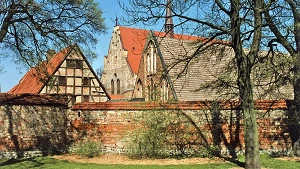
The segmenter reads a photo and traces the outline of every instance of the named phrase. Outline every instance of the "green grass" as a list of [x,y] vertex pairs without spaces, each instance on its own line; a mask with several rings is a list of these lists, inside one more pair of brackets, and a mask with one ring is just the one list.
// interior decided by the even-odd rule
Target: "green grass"
[[[188,165],[117,165],[101,164],[79,163],[71,162],[60,160],[55,159],[50,157],[39,157],[35,158],[24,159],[10,160],[6,160],[0,159],[0,169],[13,168],[23,169],[32,168],[36,168],[59,169],[103,169],[120,169],[118,168],[127,169],[141,169],[139,168],[148,169],[225,169],[239,166],[235,163],[231,162],[223,163],[210,164]],[[281,169],[285,168],[290,169],[300,169],[300,161],[284,161],[273,158],[267,155],[261,155],[262,166],[269,169]],[[243,164],[243,159],[240,159],[239,164]]]

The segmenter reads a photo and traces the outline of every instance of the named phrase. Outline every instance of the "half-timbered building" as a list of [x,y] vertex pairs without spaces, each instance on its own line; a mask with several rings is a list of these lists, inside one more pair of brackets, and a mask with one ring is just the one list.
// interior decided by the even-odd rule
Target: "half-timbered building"
[[73,96],[75,102],[103,102],[108,101],[110,97],[101,83],[99,79],[86,58],[78,46],[79,45],[74,44],[69,46],[57,53],[53,55],[48,54],[47,60],[42,62],[37,66],[29,70],[19,82],[18,84],[11,89],[8,93],[15,94],[21,94],[25,93],[36,94],[69,94]]

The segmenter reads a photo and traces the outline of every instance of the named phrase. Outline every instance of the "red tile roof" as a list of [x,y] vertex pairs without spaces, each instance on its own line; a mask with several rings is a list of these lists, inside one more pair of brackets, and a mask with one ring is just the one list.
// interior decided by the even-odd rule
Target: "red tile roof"
[[127,50],[128,54],[127,55],[127,59],[128,63],[134,74],[137,74],[138,72],[139,65],[143,48],[145,44],[149,31],[150,30],[146,30],[133,28],[123,27],[121,26],[119,27],[120,31],[120,36],[122,45],[125,50]]
[[66,57],[67,53],[71,51],[73,45],[72,45],[68,47],[55,54],[49,62],[45,61],[41,63],[37,66],[33,68],[30,69],[23,77],[16,86],[14,86],[10,91],[9,89],[8,93],[13,94],[20,94],[27,93],[38,94],[42,89],[47,81],[49,76],[51,76],[60,65]]
[[[120,31],[121,42],[122,44],[124,49],[127,50],[128,54],[127,56],[127,60],[134,74],[138,73],[139,66],[143,50],[144,47],[149,33],[149,30],[133,28],[125,27],[121,26],[119,27]],[[174,34],[174,38],[176,39],[189,40],[197,40],[202,41],[207,40],[209,39],[201,37],[188,35],[178,34]],[[160,32],[156,31],[153,33],[157,36],[161,37],[165,37],[167,33],[163,32]]]

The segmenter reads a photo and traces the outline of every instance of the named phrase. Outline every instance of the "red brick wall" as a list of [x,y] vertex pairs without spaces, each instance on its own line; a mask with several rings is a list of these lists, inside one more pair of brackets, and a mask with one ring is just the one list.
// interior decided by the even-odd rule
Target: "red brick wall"
[[[174,113],[181,114],[184,118],[180,131],[190,133],[190,138],[198,138],[190,141],[197,143],[220,144],[225,151],[229,149],[234,150],[243,150],[244,146],[243,129],[243,120],[240,110],[236,109],[237,103],[231,104],[223,103],[221,111],[214,113],[215,111],[209,106],[209,102],[186,102],[178,104],[166,104],[164,105],[152,103],[131,103],[112,103],[98,104],[90,103],[74,104],[72,113],[68,115],[73,122],[74,128],[71,133],[72,138],[78,138],[80,134],[84,133],[89,136],[95,139],[101,140],[106,148],[110,150],[120,149],[118,150],[126,149],[127,143],[126,135],[136,128],[139,115],[143,113],[153,113],[155,116],[155,112]],[[264,101],[256,103],[258,116],[260,150],[275,151],[288,151],[291,147],[291,141],[288,126],[286,122],[287,118],[285,114],[285,102],[273,102]],[[80,112],[80,117],[77,116]]]
[[[23,98],[14,103],[12,97],[6,97],[6,99],[0,98],[2,101],[0,105],[0,152],[7,151],[29,151],[34,150],[49,151],[57,151],[68,147],[73,143],[79,140],[90,138],[101,141],[105,147],[107,151],[119,152],[125,150],[128,142],[127,136],[133,130],[142,126],[140,115],[146,113],[151,115],[157,113],[175,114],[181,116],[182,120],[179,125],[170,127],[170,132],[174,130],[189,134],[188,138],[192,144],[220,144],[224,150],[242,150],[244,146],[243,133],[243,119],[241,113],[238,109],[239,102],[221,102],[217,108],[212,105],[211,102],[185,102],[168,104],[132,102],[78,103],[69,108],[66,100],[64,104],[58,104],[56,100],[41,96],[30,96],[30,101]],[[261,150],[276,151],[285,151],[291,148],[291,142],[288,123],[288,118],[286,114],[286,101],[260,101],[255,103],[258,113],[259,139]],[[44,100],[38,104],[34,104],[36,100]],[[45,99],[38,99],[40,97]]]

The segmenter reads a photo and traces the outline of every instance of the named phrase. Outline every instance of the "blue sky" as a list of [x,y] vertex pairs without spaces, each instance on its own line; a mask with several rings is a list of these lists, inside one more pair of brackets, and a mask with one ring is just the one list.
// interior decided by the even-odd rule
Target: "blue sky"
[[[115,19],[118,15],[119,18],[123,16],[124,15],[122,10],[119,6],[117,2],[117,0],[96,0],[99,4],[99,5],[103,12],[103,17],[105,18],[105,22],[108,29],[106,34],[103,34],[98,37],[98,42],[95,53],[96,52],[98,56],[98,58],[97,59],[93,61],[92,66],[95,70],[96,69],[102,66],[103,68],[103,59],[105,55],[107,55],[109,43],[110,42],[111,34],[115,25]],[[15,86],[28,70],[24,68],[23,68],[19,65],[15,64],[12,60],[8,59],[4,59],[0,57],[0,65],[4,66],[4,71],[0,73],[0,85],[1,89],[0,92],[6,92],[10,90],[13,86]],[[158,29],[161,29],[163,25],[158,25]],[[121,0],[126,3],[129,1],[127,0]],[[134,27],[139,27],[144,28],[141,26],[136,26]]]

